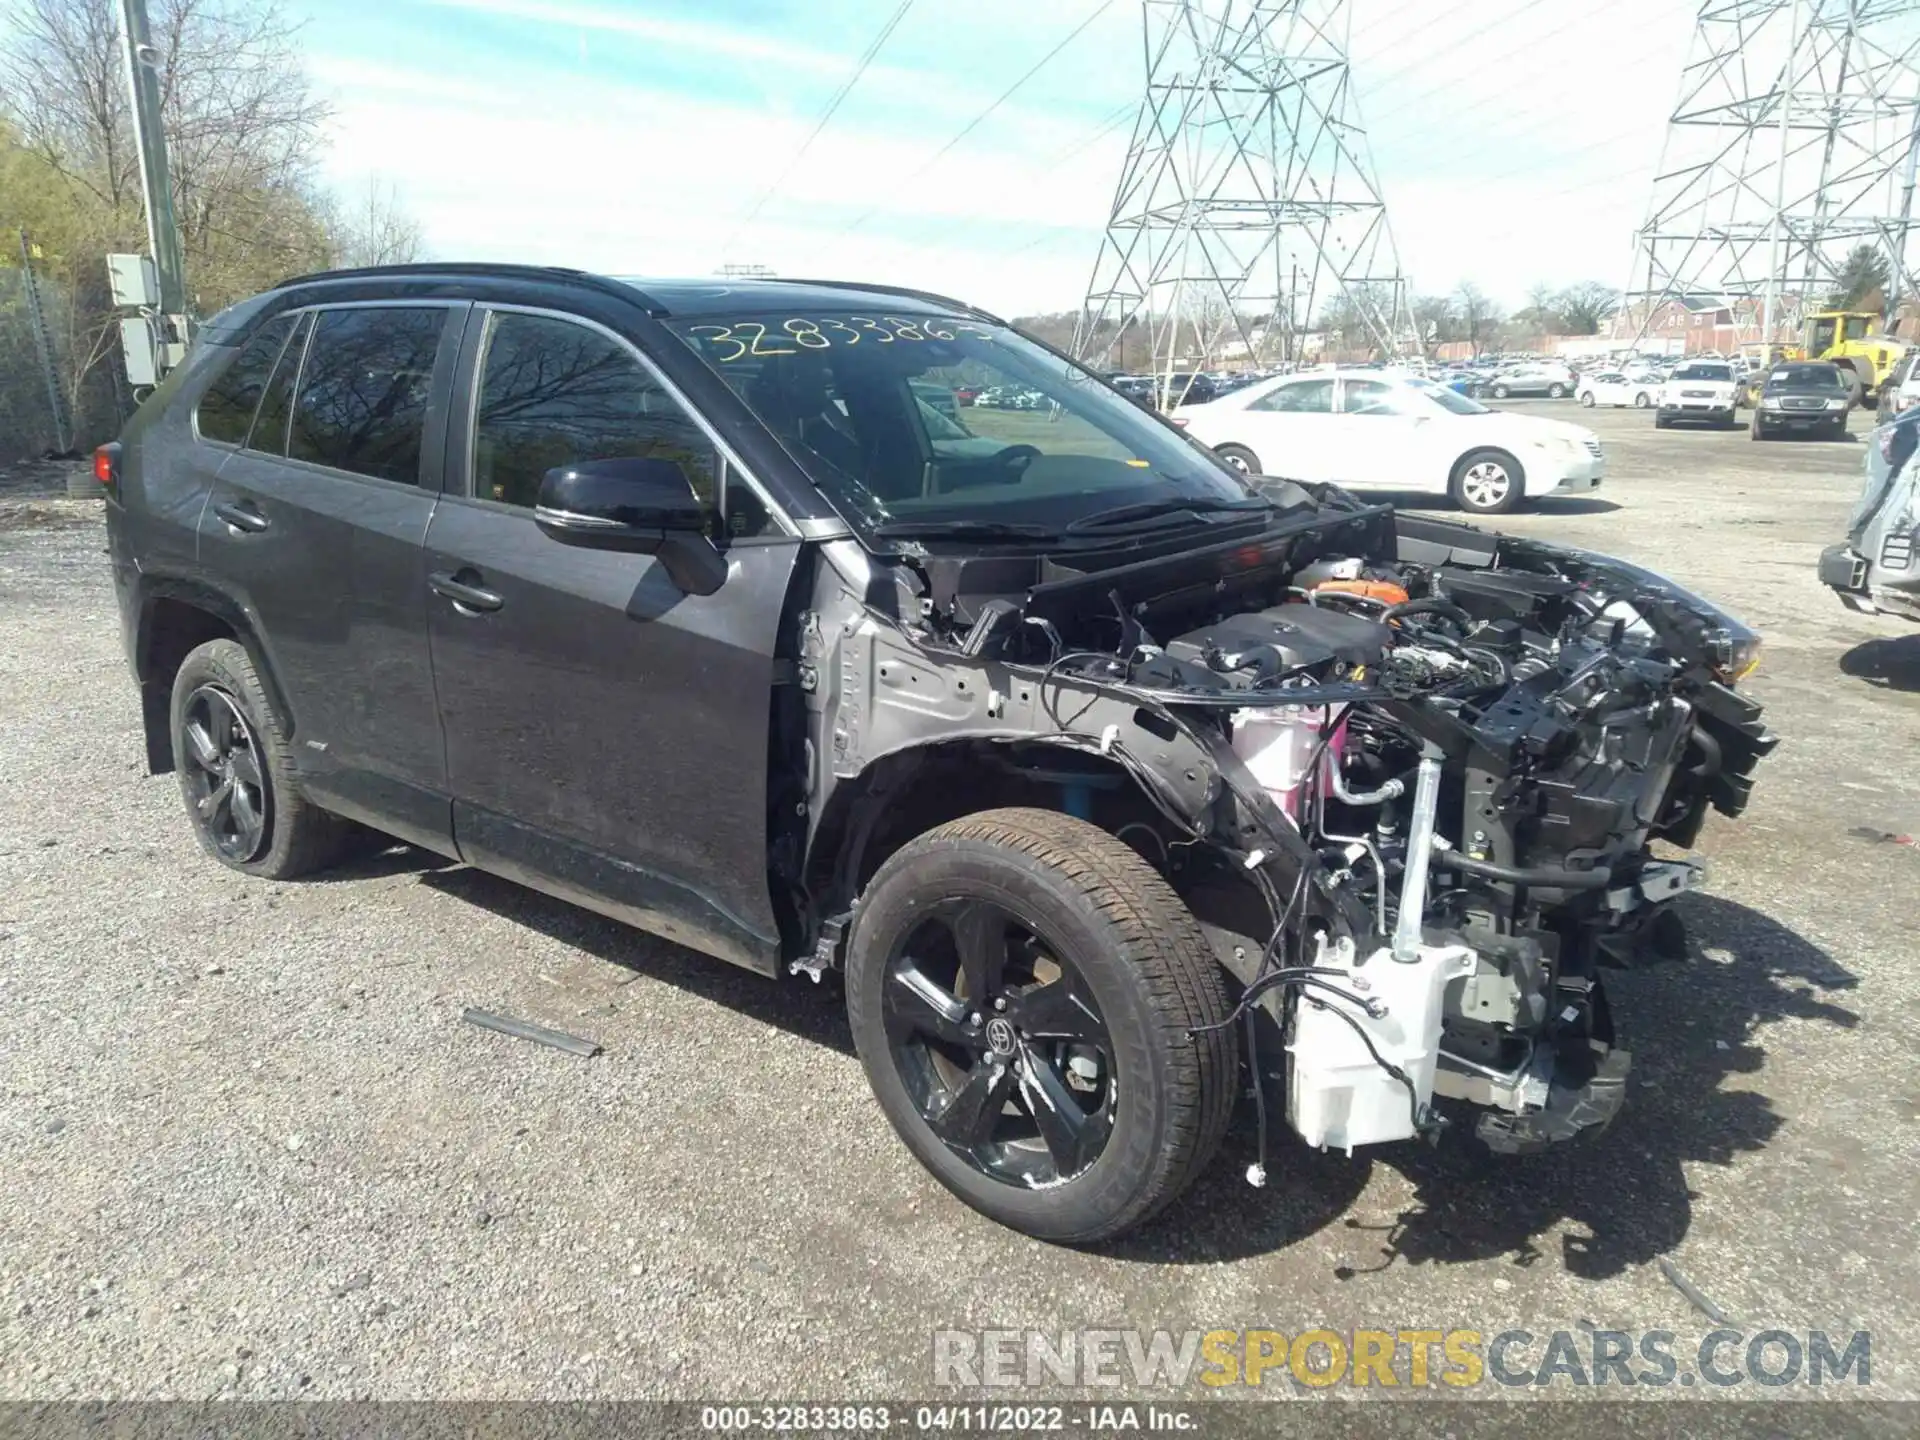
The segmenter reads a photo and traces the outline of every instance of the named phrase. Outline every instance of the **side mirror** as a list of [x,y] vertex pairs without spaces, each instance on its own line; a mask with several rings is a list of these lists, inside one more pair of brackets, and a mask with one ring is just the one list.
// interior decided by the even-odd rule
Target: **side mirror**
[[726,562],[707,534],[709,516],[677,463],[659,458],[624,457],[580,462],[546,471],[538,495],[534,518],[541,531],[558,542],[586,548],[656,555],[674,582],[689,594],[713,594],[726,577]]

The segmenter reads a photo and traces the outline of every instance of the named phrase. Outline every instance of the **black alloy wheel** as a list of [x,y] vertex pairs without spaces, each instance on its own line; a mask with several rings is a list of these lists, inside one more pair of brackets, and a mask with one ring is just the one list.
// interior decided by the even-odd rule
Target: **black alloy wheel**
[[185,768],[182,777],[194,821],[215,851],[225,859],[242,864],[256,859],[266,845],[270,827],[271,792],[265,778],[258,738],[232,695],[215,684],[202,684],[187,697],[182,722]]
[[881,1109],[906,1146],[939,1183],[982,1214],[1040,1239],[1087,1245],[1123,1234],[1173,1201],[1209,1161],[1224,1133],[1236,1094],[1237,1046],[1218,958],[1193,915],[1164,879],[1131,846],[1086,821],[1042,809],[1012,808],[980,812],[936,827],[904,845],[883,863],[862,891],[846,960],[848,1016],[857,1052]]
[[979,1173],[1005,1184],[1034,1189],[1074,1179],[1097,1161],[1112,1133],[1116,1090],[1112,1040],[1086,980],[1021,917],[992,900],[968,897],[942,902],[903,937],[888,959],[882,1009],[893,1064],[923,1120],[948,1148]]

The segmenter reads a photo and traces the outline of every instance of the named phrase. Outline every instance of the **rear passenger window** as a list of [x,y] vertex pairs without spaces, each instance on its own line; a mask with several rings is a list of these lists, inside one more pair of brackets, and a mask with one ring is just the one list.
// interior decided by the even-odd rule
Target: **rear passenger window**
[[241,345],[224,371],[216,378],[203,395],[196,413],[201,438],[239,445],[244,443],[267,380],[294,324],[292,315],[272,318]]
[[309,346],[289,431],[288,457],[380,479],[417,485],[425,414],[440,337],[447,312],[445,308],[371,307],[320,311]]
[[[561,319],[497,311],[491,315],[482,364],[473,449],[473,493],[478,497],[532,509],[547,470],[579,461],[625,457],[669,459],[679,466],[694,494],[707,506],[719,538],[716,480],[723,468],[719,452],[691,416],[624,346],[599,331]],[[733,539],[775,532],[768,512],[744,482],[729,474],[726,531]]]

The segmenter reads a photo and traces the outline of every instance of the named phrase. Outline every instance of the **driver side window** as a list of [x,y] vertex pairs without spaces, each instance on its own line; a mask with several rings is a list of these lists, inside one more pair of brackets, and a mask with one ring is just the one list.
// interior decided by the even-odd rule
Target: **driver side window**
[[1249,405],[1249,410],[1294,413],[1331,414],[1333,409],[1334,380],[1330,377],[1283,386]]
[[[531,510],[547,470],[581,461],[616,458],[659,458],[676,464],[709,513],[714,535],[719,535],[718,480],[729,468],[704,431],[625,346],[598,330],[556,317],[498,311],[490,313],[479,373],[472,448],[471,495]],[[726,533],[735,538],[775,532],[769,513],[748,485],[729,476]]]
[[1362,379],[1345,381],[1342,403],[1342,411],[1349,415],[1392,416],[1406,413],[1402,394],[1397,387],[1382,382]]

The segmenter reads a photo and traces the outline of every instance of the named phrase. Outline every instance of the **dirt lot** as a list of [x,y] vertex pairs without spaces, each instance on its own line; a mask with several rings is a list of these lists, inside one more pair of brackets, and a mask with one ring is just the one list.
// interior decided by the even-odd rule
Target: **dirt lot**
[[[1920,1242],[1913,1205],[1920,1122],[1920,1003],[1909,922],[1920,852],[1849,832],[1920,833],[1920,630],[1849,615],[1813,578],[1857,488],[1862,442],[1752,444],[1744,433],[1654,432],[1644,413],[1598,412],[1611,472],[1598,497],[1549,502],[1509,528],[1618,553],[1669,573],[1745,616],[1771,647],[1752,685],[1783,738],[1744,822],[1710,824],[1711,888],[1687,902],[1695,959],[1609,981],[1637,1069],[1623,1122],[1597,1144],[1522,1162],[1488,1159],[1465,1140],[1343,1157],[1284,1147],[1264,1192],[1243,1183],[1251,1146],[1237,1141],[1182,1206],[1120,1247],[1094,1255],[1038,1246],[964,1211],[920,1171],[871,1105],[832,989],[764,981],[478,874],[402,851],[315,883],[273,886],[225,873],[195,851],[171,778],[147,779],[95,516],[71,502],[0,499],[0,1367],[0,1397],[878,1396],[931,1394],[930,1332],[947,1327],[1399,1328],[1670,1329],[1687,1345],[1711,1327],[1655,1264],[1669,1258],[1744,1331],[1873,1331],[1872,1394],[1920,1396]],[[593,1035],[606,1053],[587,1062],[462,1025],[471,1004]]]

